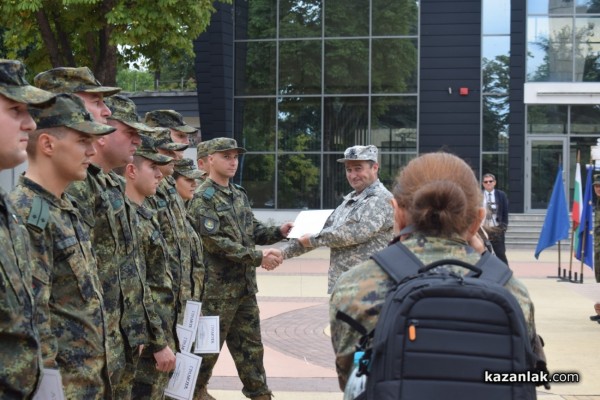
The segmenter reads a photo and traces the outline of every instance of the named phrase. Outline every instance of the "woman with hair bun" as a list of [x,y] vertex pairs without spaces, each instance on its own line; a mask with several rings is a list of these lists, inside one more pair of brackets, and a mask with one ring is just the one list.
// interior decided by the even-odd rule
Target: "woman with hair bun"
[[[486,250],[477,232],[485,215],[479,184],[471,168],[460,158],[451,154],[439,152],[422,155],[409,162],[397,176],[393,194],[395,241],[399,240],[425,265],[444,259],[457,259],[475,265]],[[344,391],[353,363],[353,356],[361,334],[348,324],[336,318],[337,311],[341,311],[356,320],[369,332],[374,329],[387,293],[394,286],[394,282],[375,261],[369,260],[343,273],[334,288],[330,303],[330,315],[332,342],[336,357],[336,366],[340,387]],[[527,323],[529,337],[536,352],[543,359],[543,353],[535,329],[533,304],[524,285],[513,276],[504,287],[513,294],[521,307]],[[470,270],[457,266],[449,266],[453,271],[462,274],[467,274]]]

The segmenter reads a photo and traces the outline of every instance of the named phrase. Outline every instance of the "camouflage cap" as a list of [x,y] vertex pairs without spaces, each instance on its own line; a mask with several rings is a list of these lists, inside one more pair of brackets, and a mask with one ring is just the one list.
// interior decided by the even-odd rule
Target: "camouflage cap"
[[246,153],[246,149],[237,146],[237,143],[235,139],[224,137],[214,138],[207,142],[207,152],[209,155],[218,152],[226,151],[231,150],[236,150],[240,153]]
[[100,82],[95,78],[91,70],[87,67],[80,67],[76,68],[70,67],[59,67],[40,73],[34,77],[34,84],[38,87],[56,93],[62,93],[66,92],[71,93],[81,92],[94,93],[99,93],[105,96],[111,96],[121,91],[121,88],[115,87],[102,86]]
[[175,161],[174,170],[181,175],[191,179],[200,179],[206,172],[195,167],[194,160],[187,158],[183,158],[183,159]]
[[41,104],[47,102],[55,96],[54,94],[30,85],[25,78],[25,67],[20,61],[12,60],[0,59],[0,94],[11,100],[21,103],[28,104]]
[[29,111],[37,125],[37,129],[44,129],[64,126],[80,132],[97,136],[105,135],[114,132],[116,128],[96,122],[91,115],[85,108],[83,101],[77,96],[70,94],[57,94],[51,101],[40,106],[30,106]]
[[599,175],[595,175],[593,178],[593,185],[600,185],[600,173]]
[[203,158],[207,156],[208,156],[208,146],[209,148],[211,141],[212,143],[212,138],[211,140],[205,141],[200,142],[197,146],[197,159]]
[[344,153],[344,158],[338,159],[337,162],[343,163],[346,161],[374,161],[376,164],[378,161],[378,150],[376,146],[372,145],[363,146],[359,145],[355,145],[346,149]]
[[139,131],[147,133],[154,132],[154,129],[141,122],[141,119],[137,113],[136,106],[132,100],[122,95],[114,95],[114,96],[107,98],[105,102],[107,106],[111,111],[112,115],[107,118],[119,121]]
[[182,115],[174,110],[155,110],[145,114],[145,123],[153,127],[161,127],[174,129],[189,134],[194,134],[199,130],[186,124],[183,119]]
[[153,139],[156,147],[159,149],[174,151],[183,151],[189,147],[187,144],[174,142],[171,137],[171,134],[169,128],[155,127],[149,134]]
[[165,155],[159,154],[155,146],[155,142],[150,136],[141,134],[140,136],[141,140],[141,143],[136,150],[133,156],[139,156],[145,158],[154,162],[159,165],[165,165],[173,161],[173,158]]

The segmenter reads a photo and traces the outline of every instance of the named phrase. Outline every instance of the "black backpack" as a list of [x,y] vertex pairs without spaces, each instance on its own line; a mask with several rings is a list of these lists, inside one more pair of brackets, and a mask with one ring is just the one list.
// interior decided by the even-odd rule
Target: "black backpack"
[[[367,333],[356,321],[349,321],[349,316],[338,313],[337,317],[364,331],[360,346],[367,351],[360,362],[359,373],[368,374],[366,390],[358,399],[382,400],[402,399],[417,400],[462,399],[485,400],[536,399],[535,385],[531,383],[484,383],[485,372],[498,373],[535,371],[537,359],[532,349],[523,312],[514,296],[503,287],[513,274],[507,265],[488,252],[474,265],[455,259],[441,260],[425,266],[411,251],[399,242],[371,256],[397,284],[387,295],[374,332]],[[448,269],[438,267],[445,265],[458,265],[471,270],[465,277]]]

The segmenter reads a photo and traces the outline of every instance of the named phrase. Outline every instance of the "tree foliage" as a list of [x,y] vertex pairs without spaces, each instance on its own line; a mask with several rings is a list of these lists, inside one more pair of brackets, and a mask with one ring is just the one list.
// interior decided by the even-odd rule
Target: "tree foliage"
[[193,40],[206,29],[215,10],[211,0],[157,0],[149,2],[126,0],[5,0],[0,3],[0,26],[4,27],[2,41],[7,57],[22,59],[30,70],[39,72],[50,68],[62,66],[89,66],[98,79],[105,84],[115,84],[118,62],[135,63],[141,58],[146,59],[151,70],[158,70],[161,57],[165,56],[176,61],[184,54],[193,55]]

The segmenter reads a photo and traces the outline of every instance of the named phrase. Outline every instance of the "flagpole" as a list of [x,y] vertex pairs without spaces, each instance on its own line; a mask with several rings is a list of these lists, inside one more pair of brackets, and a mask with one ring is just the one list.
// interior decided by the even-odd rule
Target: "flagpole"
[[[574,238],[577,233],[577,226],[576,228],[574,223],[573,226],[570,244],[570,249],[569,266],[569,270],[568,279],[571,280],[573,259],[575,251],[574,246]],[[560,277],[560,265],[559,267],[559,279]],[[563,280],[565,277],[563,272],[563,274]]]
[[[580,282],[583,283],[583,268],[585,257],[585,248],[586,238],[587,234],[584,233],[584,235],[582,235],[582,245],[581,254],[580,273]],[[583,227],[586,228],[585,232],[587,232],[587,228],[587,224]],[[577,283],[577,277],[575,277],[575,283]]]

